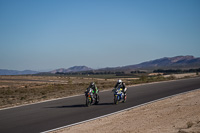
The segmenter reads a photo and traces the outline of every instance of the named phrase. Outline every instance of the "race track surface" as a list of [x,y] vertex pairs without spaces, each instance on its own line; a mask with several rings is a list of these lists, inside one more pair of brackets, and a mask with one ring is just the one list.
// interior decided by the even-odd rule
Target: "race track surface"
[[82,121],[90,119],[104,115],[118,111],[135,106],[158,99],[172,95],[193,90],[200,88],[200,78],[194,78],[188,79],[181,80],[147,84],[140,85],[128,88],[127,97],[127,103],[120,103],[117,105],[113,105],[113,93],[111,93],[111,90],[109,91],[100,92],[100,101],[99,105],[93,105],[89,107],[85,107],[85,97],[84,95],[66,98],[52,101],[29,105],[8,109],[0,110],[0,132],[3,133],[37,133],[68,125]]

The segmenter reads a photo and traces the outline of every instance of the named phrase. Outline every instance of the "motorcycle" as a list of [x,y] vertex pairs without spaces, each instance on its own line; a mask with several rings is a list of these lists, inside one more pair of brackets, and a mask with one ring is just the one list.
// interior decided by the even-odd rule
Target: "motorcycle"
[[85,93],[86,99],[86,106],[88,107],[92,105],[93,104],[98,104],[99,102],[99,98],[100,100],[99,95],[93,93],[93,89],[92,88],[88,88]]
[[[122,99],[123,101],[121,102],[126,102],[127,96],[123,94],[125,93],[122,92],[123,89],[119,86],[117,88],[113,89],[114,95],[114,104],[118,104]],[[125,90],[126,92],[126,87]]]

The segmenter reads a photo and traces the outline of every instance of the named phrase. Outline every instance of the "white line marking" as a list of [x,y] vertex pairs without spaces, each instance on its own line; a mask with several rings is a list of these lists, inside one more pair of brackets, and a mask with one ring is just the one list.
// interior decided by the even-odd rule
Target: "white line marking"
[[169,98],[179,95],[180,95],[192,92],[198,90],[200,90],[200,88],[198,88],[196,89],[184,92],[169,96],[165,97],[155,100],[145,103],[135,106],[125,109],[115,112],[101,116],[94,118],[79,122],[64,126],[57,128],[42,132],[40,133],[46,133],[58,130],[72,126],[73,126],[87,122],[101,118],[116,114],[129,110],[143,106],[149,104],[159,101]]

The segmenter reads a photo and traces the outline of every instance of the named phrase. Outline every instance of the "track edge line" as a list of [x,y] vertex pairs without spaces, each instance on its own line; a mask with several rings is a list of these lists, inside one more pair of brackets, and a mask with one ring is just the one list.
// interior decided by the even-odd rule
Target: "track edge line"
[[91,121],[101,118],[102,118],[116,114],[126,111],[136,108],[146,105],[156,102],[166,99],[180,95],[186,94],[197,90],[200,90],[200,88],[196,88],[198,89],[195,89],[188,91],[180,93],[165,97],[158,99],[145,103],[141,104],[131,107],[130,107],[126,109],[125,109],[115,112],[101,116],[90,119],[83,121],[82,121],[68,125],[64,126],[49,130],[42,132],[40,133],[47,133],[62,129],[73,126],[77,125]]

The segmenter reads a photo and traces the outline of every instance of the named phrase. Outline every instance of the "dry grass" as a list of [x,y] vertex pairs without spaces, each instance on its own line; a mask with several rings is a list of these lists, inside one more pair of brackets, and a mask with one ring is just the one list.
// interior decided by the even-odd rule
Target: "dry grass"
[[89,85],[90,82],[95,81],[97,85],[100,90],[109,89],[107,88],[113,87],[116,81],[98,79],[88,78],[70,77],[46,76],[0,76],[0,106],[3,107],[26,103],[30,103],[44,100],[70,96],[70,95],[83,94],[85,90]]

